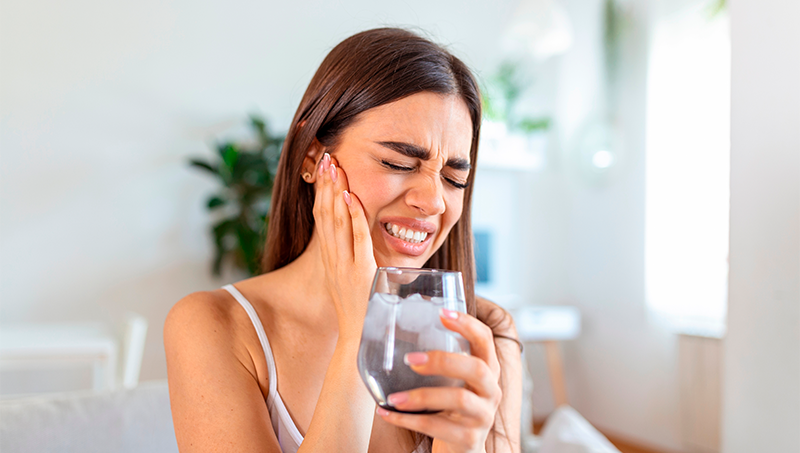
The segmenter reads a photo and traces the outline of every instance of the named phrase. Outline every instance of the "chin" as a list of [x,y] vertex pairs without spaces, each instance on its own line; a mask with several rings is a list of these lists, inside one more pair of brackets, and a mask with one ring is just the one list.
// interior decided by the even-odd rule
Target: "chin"
[[418,268],[422,268],[430,257],[404,257],[400,256],[398,257],[376,257],[376,264],[380,267],[399,267]]

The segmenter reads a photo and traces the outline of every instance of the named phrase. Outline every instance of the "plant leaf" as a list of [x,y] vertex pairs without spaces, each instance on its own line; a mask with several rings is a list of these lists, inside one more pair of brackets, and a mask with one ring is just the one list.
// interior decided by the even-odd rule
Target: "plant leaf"
[[222,153],[222,157],[226,167],[232,171],[235,165],[239,158],[239,151],[237,146],[233,144],[228,144],[224,149]]
[[550,125],[550,118],[539,118],[535,119],[531,118],[523,118],[515,127],[521,131],[529,133],[537,131],[545,130],[549,129]]
[[259,235],[246,225],[241,223],[237,227],[236,232],[239,243],[240,252],[251,275],[256,275],[258,264],[258,258],[260,254],[259,245]]
[[221,274],[221,266],[224,254],[220,249],[217,249],[215,253],[214,258],[212,262],[212,275],[219,277]]
[[207,206],[209,210],[212,210],[219,207],[224,205],[227,204],[227,200],[225,199],[215,195],[210,197],[207,202]]
[[197,159],[190,159],[189,163],[192,166],[197,167],[213,174],[218,177],[218,169],[210,164],[204,161]]
[[235,232],[236,226],[239,221],[235,216],[234,218],[225,219],[213,226],[212,229],[214,236],[215,240],[219,246],[224,246],[224,237],[230,233]]

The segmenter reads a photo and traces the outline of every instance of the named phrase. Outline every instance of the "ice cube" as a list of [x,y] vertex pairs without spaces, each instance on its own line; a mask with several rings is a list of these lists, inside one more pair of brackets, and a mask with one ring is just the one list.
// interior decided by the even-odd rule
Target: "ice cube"
[[397,318],[398,328],[406,331],[417,332],[421,332],[427,329],[433,329],[434,323],[438,321],[438,307],[418,294],[414,294],[404,299],[399,305],[400,309]]
[[403,300],[399,295],[380,293],[375,293],[370,300],[378,300],[385,304],[396,304]]
[[378,341],[383,339],[391,323],[393,326],[395,321],[393,312],[399,311],[397,302],[401,299],[396,296],[376,293],[370,301],[365,318],[362,336],[365,339]]
[[445,333],[440,330],[432,328],[428,328],[420,332],[417,340],[417,344],[420,350],[442,350],[446,351],[448,346],[447,341],[448,334]]

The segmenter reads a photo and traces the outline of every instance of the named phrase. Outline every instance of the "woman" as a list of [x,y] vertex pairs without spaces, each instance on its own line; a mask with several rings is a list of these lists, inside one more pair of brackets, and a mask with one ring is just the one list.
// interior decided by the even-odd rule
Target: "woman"
[[[307,89],[290,128],[278,168],[264,260],[264,274],[215,291],[188,295],[170,311],[164,333],[175,432],[181,451],[280,452],[441,452],[518,451],[521,390],[520,350],[511,318],[494,304],[474,297],[470,217],[470,202],[481,116],[478,84],[463,63],[438,46],[403,29],[377,29],[356,34],[336,46],[324,60]],[[442,323],[471,342],[471,357],[435,351],[409,354],[405,359],[416,373],[463,378],[467,388],[419,389],[392,395],[390,400],[399,410],[442,410],[432,416],[391,413],[378,409],[358,375],[356,358],[372,279],[377,266],[432,267],[462,271],[465,281],[469,315],[443,311]]]

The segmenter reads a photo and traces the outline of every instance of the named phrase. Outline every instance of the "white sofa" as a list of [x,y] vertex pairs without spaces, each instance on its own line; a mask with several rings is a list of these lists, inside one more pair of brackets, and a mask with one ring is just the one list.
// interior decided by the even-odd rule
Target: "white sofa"
[[[144,382],[134,389],[103,392],[75,392],[0,401],[0,452],[5,453],[178,453],[170,411],[167,381]],[[540,453],[620,453],[607,440],[573,409],[563,405],[549,417],[541,436],[526,439],[524,451]]]
[[0,452],[5,453],[56,453],[102,453],[178,453],[171,416],[167,381],[152,381],[142,383],[134,389],[100,392],[75,392],[0,401]]

